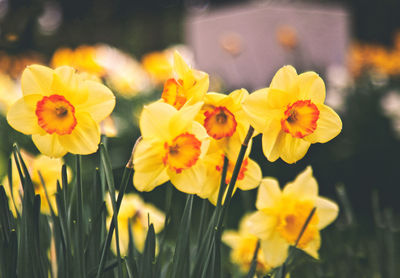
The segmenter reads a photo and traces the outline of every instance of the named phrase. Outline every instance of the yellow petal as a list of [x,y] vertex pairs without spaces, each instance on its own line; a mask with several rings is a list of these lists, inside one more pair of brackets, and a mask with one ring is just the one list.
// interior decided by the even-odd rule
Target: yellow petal
[[319,221],[318,224],[318,229],[320,230],[324,228],[335,220],[338,214],[339,210],[339,209],[336,203],[327,199],[322,197],[318,197],[316,200],[315,205],[317,209],[317,213]]
[[313,198],[317,197],[318,193],[318,185],[316,180],[313,176],[312,171],[312,169],[309,165],[304,171],[299,174],[293,182],[287,184],[283,190],[283,194],[287,195],[285,194],[296,196],[296,198]]
[[243,109],[248,117],[249,122],[253,126],[255,130],[259,132],[263,132],[265,128],[267,122],[268,116],[266,112],[266,107],[268,107],[267,96],[268,89],[264,88],[256,91],[248,95],[245,99],[243,103]]
[[280,118],[283,114],[287,107],[289,105],[297,100],[296,95],[290,92],[279,89],[273,88],[269,88],[268,90],[267,99],[268,105],[267,107],[271,109],[282,109],[281,113],[283,113],[278,117]]
[[[192,124],[196,116],[200,110],[203,104],[203,102],[199,102],[193,105],[186,105],[184,106],[177,112],[172,116],[169,125],[169,134],[170,132],[172,138],[174,138],[179,135],[192,126]],[[164,133],[166,132],[165,130]]]
[[249,215],[247,221],[248,221],[246,226],[250,229],[249,230],[248,232],[255,235],[261,239],[263,240],[266,239],[270,238],[276,228],[276,221],[275,217],[265,213],[261,211],[257,211]]
[[51,87],[52,93],[64,96],[69,102],[75,106],[80,104],[87,100],[88,94],[88,90],[84,87],[84,83],[78,76],[75,72],[74,68],[67,66],[63,66],[54,70],[55,73]]
[[96,152],[98,148],[98,144],[100,143],[100,130],[99,126],[91,117],[88,113],[76,113],[75,115],[77,119],[77,124],[73,131],[70,134],[59,136],[59,140],[62,146],[70,152],[76,154],[90,154]]
[[342,126],[342,122],[338,114],[329,107],[323,104],[318,104],[317,106],[320,113],[317,122],[317,127],[313,133],[303,138],[311,143],[317,143],[315,142],[323,143],[327,142],[337,136],[341,132]]
[[256,207],[258,210],[262,210],[268,208],[274,207],[276,204],[276,202],[280,200],[282,194],[277,180],[273,178],[264,178],[261,183],[259,187],[258,192],[256,203]]
[[55,134],[49,134],[41,135],[35,134],[31,136],[34,143],[41,153],[42,153],[50,157],[60,157],[64,156],[67,152],[67,149],[64,148],[59,141],[59,136]]
[[36,94],[34,95],[29,95],[25,96],[14,103],[10,108],[7,114],[7,120],[10,125],[16,130],[25,134],[44,134],[44,130],[38,125],[38,120],[35,113],[36,109],[36,105],[38,101],[42,99],[43,95]]
[[270,88],[278,89],[284,91],[288,92],[296,85],[297,79],[297,73],[294,67],[293,67],[289,65],[283,67],[279,69],[273,78],[270,85]]
[[78,106],[80,111],[88,112],[97,123],[101,121],[111,114],[115,106],[115,97],[109,88],[100,83],[89,80],[88,79],[85,83],[88,89],[88,98],[86,102]]
[[179,53],[180,52],[175,51],[174,54],[174,70],[177,74],[179,78],[183,79],[183,78],[185,75],[190,69],[190,68],[187,64],[183,58]]
[[248,158],[248,164],[246,167],[247,169],[244,176],[243,180],[238,180],[237,182],[237,186],[242,190],[250,190],[255,188],[260,185],[260,183],[262,179],[262,174],[261,169],[258,164],[254,161]]
[[312,241],[309,242],[305,248],[302,248],[303,250],[311,256],[316,259],[320,259],[319,258],[318,250],[320,249],[321,241],[321,240],[320,236],[319,231]]
[[281,152],[281,157],[285,162],[290,164],[296,162],[305,156],[309,147],[310,147],[311,143],[305,140],[293,137],[289,133],[285,133],[284,145],[282,147]]
[[264,253],[264,256],[267,263],[272,267],[276,267],[281,265],[286,259],[288,255],[289,244],[288,244],[286,240],[280,237],[278,233],[274,232],[276,233],[273,233],[272,237],[267,240],[262,240],[261,243],[261,248]]
[[174,107],[168,104],[160,102],[156,102],[151,104],[144,107],[140,117],[140,128],[143,139],[150,138],[161,138],[165,141],[168,141],[170,139],[169,130],[169,124],[172,117],[177,111]]
[[230,111],[232,112],[242,109],[242,104],[245,99],[249,96],[249,94],[247,90],[242,88],[243,89],[238,89],[232,92],[228,95],[228,98],[233,100],[233,104],[231,108],[234,111]]
[[222,242],[224,243],[233,249],[236,245],[237,246],[240,241],[240,237],[238,233],[234,231],[227,230],[226,232],[225,230],[222,236]]
[[39,65],[31,65],[26,68],[22,74],[21,79],[21,86],[23,95],[35,94],[48,95],[52,94],[51,90],[51,86],[53,78],[54,71],[47,67]]
[[168,181],[169,177],[166,172],[166,168],[163,162],[163,148],[162,144],[156,142],[152,142],[145,140],[143,140],[138,143],[135,150],[133,159],[134,167],[135,172],[134,173],[133,182],[136,189],[140,191],[149,191],[153,190],[156,186],[160,185]]
[[306,72],[298,75],[299,89],[299,93],[298,98],[301,100],[310,100],[316,104],[324,102],[325,98],[325,85],[323,79],[319,75],[314,72]]
[[195,85],[188,89],[186,93],[190,105],[194,104],[195,102],[202,101],[204,97],[204,96],[208,90],[209,86],[209,79],[208,74],[200,79],[196,80],[196,81]]
[[264,154],[270,162],[274,162],[279,158],[281,150],[284,145],[284,140],[286,136],[281,129],[281,125],[279,121],[275,120],[269,120],[265,126],[265,129],[263,130],[262,141],[263,152]]
[[195,165],[188,169],[182,170],[182,173],[177,173],[173,170],[168,169],[167,171],[169,176],[172,184],[180,191],[189,194],[196,194],[200,193],[203,185],[206,181],[206,175],[207,171],[206,167],[202,161],[197,161]]

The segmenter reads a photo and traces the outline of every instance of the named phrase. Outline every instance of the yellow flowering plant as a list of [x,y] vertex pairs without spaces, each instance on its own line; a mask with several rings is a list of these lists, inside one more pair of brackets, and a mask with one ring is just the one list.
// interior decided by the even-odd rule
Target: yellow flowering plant
[[[294,246],[317,258],[321,242],[320,231],[337,218],[338,207],[334,202],[318,196],[318,185],[309,167],[281,190],[277,181],[269,177],[263,179],[261,168],[250,156],[253,136],[261,132],[263,152],[271,162],[281,158],[288,163],[294,163],[303,157],[312,143],[324,143],[338,135],[342,126],[339,116],[325,104],[325,84],[315,72],[308,72],[298,75],[293,67],[285,66],[277,72],[269,87],[249,94],[246,89],[238,89],[227,95],[208,91],[209,74],[191,68],[179,53],[175,52],[173,68],[175,76],[165,81],[161,98],[144,106],[139,119],[140,136],[136,142],[121,179],[115,178],[106,138],[99,146],[101,129],[106,133],[107,119],[115,105],[115,98],[112,92],[98,81],[67,66],[52,69],[37,65],[28,66],[21,78],[23,96],[9,110],[7,117],[9,124],[18,131],[31,136],[39,151],[50,157],[60,157],[68,153],[76,154],[74,179],[69,179],[68,167],[63,164],[61,178],[52,169],[61,167],[61,163],[46,157],[45,169],[40,171],[45,181],[47,175],[52,185],[62,184],[47,192],[55,196],[57,213],[46,217],[51,223],[48,228],[54,247],[57,261],[53,277],[101,277],[110,269],[116,277],[160,277],[164,272],[167,277],[222,277],[221,241],[232,247],[231,258],[250,277],[269,274],[280,266],[281,272],[271,273],[278,278],[287,277],[285,267],[288,262],[289,247]],[[21,256],[15,269],[9,270],[0,261],[0,273],[28,276],[31,269],[25,269],[21,262],[30,261],[35,277],[43,277],[50,271],[44,261],[44,248],[37,246],[34,239],[39,238],[39,220],[42,192],[36,191],[37,169],[30,173],[17,147],[12,150],[17,169],[9,169],[11,183],[17,188],[12,173],[19,173],[24,194],[6,192],[0,185],[0,221],[8,225],[0,226],[1,235],[5,234],[5,244],[0,244],[0,255],[10,252],[1,246],[18,246]],[[244,217],[239,226],[239,232],[223,231],[232,198],[237,189],[249,190],[258,188],[256,211]],[[165,187],[166,209],[164,213],[143,201],[142,194],[128,191],[148,192],[165,183],[171,183]],[[81,154],[90,154],[99,150],[100,162],[96,169],[92,188],[83,179]],[[177,228],[171,226],[175,224],[173,206],[173,188],[187,194],[186,204]],[[21,216],[16,216],[17,225],[8,220],[13,216],[6,207],[7,194],[12,199],[19,194],[22,203]],[[200,219],[194,219],[195,195],[207,200],[202,200]],[[198,222],[197,241],[190,240],[192,225]],[[21,240],[16,243],[15,226]],[[214,208],[211,216],[207,216],[208,207]],[[31,250],[39,255],[32,259]],[[169,241],[176,236],[175,245]]]

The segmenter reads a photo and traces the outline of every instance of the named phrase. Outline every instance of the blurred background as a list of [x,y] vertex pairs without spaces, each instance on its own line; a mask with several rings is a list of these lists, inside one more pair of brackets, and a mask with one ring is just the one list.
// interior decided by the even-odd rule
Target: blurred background
[[[400,0],[367,1],[357,0],[328,1],[162,0],[133,1],[129,0],[67,0],[0,0],[0,178],[5,176],[13,142],[18,142],[20,146],[33,154],[38,153],[30,139],[11,129],[5,119],[7,108],[21,96],[19,85],[20,75],[25,66],[32,63],[40,63],[54,67],[68,64],[103,81],[113,89],[117,96],[116,110],[103,126],[103,132],[109,136],[108,142],[115,173],[118,177],[127,161],[134,142],[139,135],[137,124],[142,105],[160,97],[164,80],[170,76],[172,54],[175,48],[195,67],[209,73],[211,81],[210,91],[229,93],[234,89],[243,87],[251,91],[268,86],[275,71],[285,64],[293,64],[299,72],[310,70],[318,72],[327,83],[327,103],[339,113],[343,122],[343,132],[329,143],[313,145],[305,158],[293,165],[282,162],[269,163],[261,153],[261,137],[256,137],[251,156],[259,162],[265,176],[276,176],[282,185],[291,180],[308,165],[312,165],[320,187],[320,193],[337,201],[341,207],[341,214],[334,228],[328,231],[328,241],[321,250],[344,264],[349,257],[357,262],[353,267],[362,273],[364,266],[377,271],[381,276],[360,275],[356,277],[395,277],[399,230],[400,130],[400,21],[398,15]],[[254,210],[255,191],[234,196],[235,207],[230,225],[235,226],[244,210]],[[163,208],[163,187],[143,195]],[[96,167],[97,157],[93,155],[84,159],[89,170]],[[339,241],[345,244],[334,253],[330,248]],[[321,269],[327,269],[326,262],[321,261]]]

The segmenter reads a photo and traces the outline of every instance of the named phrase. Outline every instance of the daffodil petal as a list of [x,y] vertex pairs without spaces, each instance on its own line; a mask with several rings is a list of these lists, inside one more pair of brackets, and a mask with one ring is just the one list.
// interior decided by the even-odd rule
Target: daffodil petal
[[283,190],[283,194],[288,194],[302,198],[306,197],[307,198],[313,198],[317,197],[318,193],[318,184],[312,173],[312,169],[309,165],[303,172],[299,174],[293,182],[287,184]]
[[47,134],[43,135],[35,134],[31,136],[34,143],[40,152],[50,157],[60,157],[64,156],[67,152],[67,149],[63,147],[59,141],[59,136],[55,134]]
[[269,87],[285,91],[290,91],[296,83],[297,81],[297,73],[294,67],[288,65],[279,69],[273,78]]
[[293,94],[283,90],[274,88],[268,88],[267,101],[268,105],[267,107],[271,109],[281,109],[279,110],[282,114],[278,115],[279,119],[282,116],[284,111],[288,105],[297,100],[296,95]]
[[262,177],[262,173],[261,169],[258,164],[254,161],[250,159],[248,159],[248,163],[246,167],[248,169],[245,171],[245,175],[243,179],[244,180],[237,181],[237,186],[242,190],[250,190],[255,188],[260,185],[260,184]]
[[309,147],[310,147],[311,143],[305,140],[293,137],[289,133],[285,133],[284,145],[282,147],[281,153],[281,157],[285,162],[290,164],[296,162],[305,156]]
[[284,142],[282,141],[285,137],[285,135],[281,130],[281,126],[279,122],[280,121],[270,120],[266,126],[265,124],[265,128],[263,132],[262,138],[262,142],[263,152],[267,159],[272,162],[276,161],[279,157],[281,148],[282,148]]
[[298,98],[301,100],[310,100],[315,104],[319,103],[322,104],[325,99],[325,85],[322,79],[317,73],[313,72],[306,72],[298,75],[299,89],[299,93]]
[[169,131],[171,135],[172,138],[176,137],[191,126],[194,119],[200,110],[203,104],[203,102],[198,102],[197,104],[184,106],[176,113],[172,116],[170,121],[169,124]]
[[167,142],[170,138],[168,131],[169,123],[173,115],[176,114],[176,109],[172,106],[168,104],[160,102],[156,102],[151,104],[144,107],[140,119],[140,128],[142,135],[143,139],[150,138],[162,138]]
[[74,105],[78,105],[82,103],[87,100],[88,92],[84,85],[83,81],[78,77],[74,68],[67,66],[61,66],[54,70],[55,74],[54,73],[53,81],[51,87],[52,93],[58,94],[63,96]]
[[195,85],[188,89],[186,94],[187,94],[189,104],[192,105],[197,102],[202,100],[207,91],[209,87],[209,79],[208,75],[205,76],[197,80],[196,81]]
[[36,94],[45,95],[47,96],[53,93],[51,91],[51,86],[53,78],[54,71],[47,67],[39,65],[29,65],[23,72],[21,78],[21,86],[23,95]]
[[240,237],[238,233],[234,231],[233,231],[228,230],[224,232],[222,236],[222,242],[231,247],[231,248],[235,248],[240,241]]
[[261,249],[263,250],[265,259],[267,263],[273,267],[275,267],[280,266],[286,259],[288,255],[289,244],[288,244],[286,240],[282,238],[276,233],[277,232],[273,233],[272,237],[267,240],[265,240],[261,241]]
[[25,134],[43,134],[44,130],[38,125],[38,120],[35,114],[36,106],[37,102],[41,100],[43,96],[38,94],[33,94],[31,95],[27,95],[15,102],[10,108],[7,114],[7,120],[10,125],[16,130]]
[[302,248],[302,250],[303,250],[311,256],[316,259],[320,259],[319,258],[318,250],[320,249],[321,241],[320,235],[319,232],[318,232],[314,239],[309,242],[306,247]]
[[111,90],[102,84],[91,80],[86,80],[86,84],[88,92],[88,97],[86,102],[79,106],[79,109],[83,111],[88,112],[95,121],[99,122],[106,118],[107,116],[111,114],[115,106],[115,97]]
[[185,75],[190,69],[190,68],[183,58],[179,53],[180,52],[175,51],[174,54],[174,70],[177,74],[179,78],[183,78]]
[[250,123],[256,131],[261,132],[265,129],[265,126],[268,118],[269,118],[266,112],[266,107],[268,107],[267,96],[268,89],[264,88],[256,91],[248,95],[245,99],[243,103],[243,109],[248,117]]
[[322,197],[318,197],[316,200],[315,205],[317,209],[318,218],[319,220],[318,225],[318,229],[320,230],[324,228],[335,220],[338,214],[339,210],[337,204],[327,199]]
[[275,217],[269,215],[261,211],[257,211],[249,215],[248,222],[247,224],[249,228],[250,233],[255,235],[260,238],[270,238],[276,228],[276,221]]
[[158,142],[142,140],[137,145],[133,156],[134,170],[135,170],[133,179],[134,185],[139,191],[151,191],[157,186],[162,184],[169,180],[169,176],[167,175],[166,168],[162,161],[163,157],[163,149],[162,145]]
[[71,134],[60,136],[59,137],[60,142],[62,146],[70,152],[76,154],[90,154],[96,152],[98,148],[98,144],[100,143],[100,131],[99,126],[91,117],[88,113],[76,113],[75,115],[78,123],[74,129]]
[[204,164],[199,160],[195,165],[188,169],[182,170],[181,174],[169,169],[167,171],[169,176],[172,184],[180,191],[189,194],[198,194],[201,190],[201,188],[206,181],[206,168]]
[[274,207],[277,201],[280,200],[282,194],[277,180],[273,178],[264,178],[261,183],[259,187],[258,192],[256,203],[256,207],[258,210],[262,210],[268,208]]
[[342,128],[342,122],[338,114],[329,107],[323,104],[317,104],[318,109],[320,114],[317,123],[317,127],[312,134],[309,135],[303,138],[311,143],[325,143],[329,141],[335,137],[339,134]]

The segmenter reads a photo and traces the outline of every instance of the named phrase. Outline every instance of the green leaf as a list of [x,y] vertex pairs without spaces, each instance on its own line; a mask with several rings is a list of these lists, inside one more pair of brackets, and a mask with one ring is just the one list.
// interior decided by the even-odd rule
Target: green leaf
[[139,277],[152,277],[153,275],[153,264],[155,260],[155,233],[153,224],[150,224],[147,234],[145,245],[143,253],[139,267]]
[[190,269],[190,231],[191,221],[193,202],[193,195],[187,195],[186,203],[178,232],[178,238],[176,244],[175,250],[172,267],[172,277],[189,277]]

